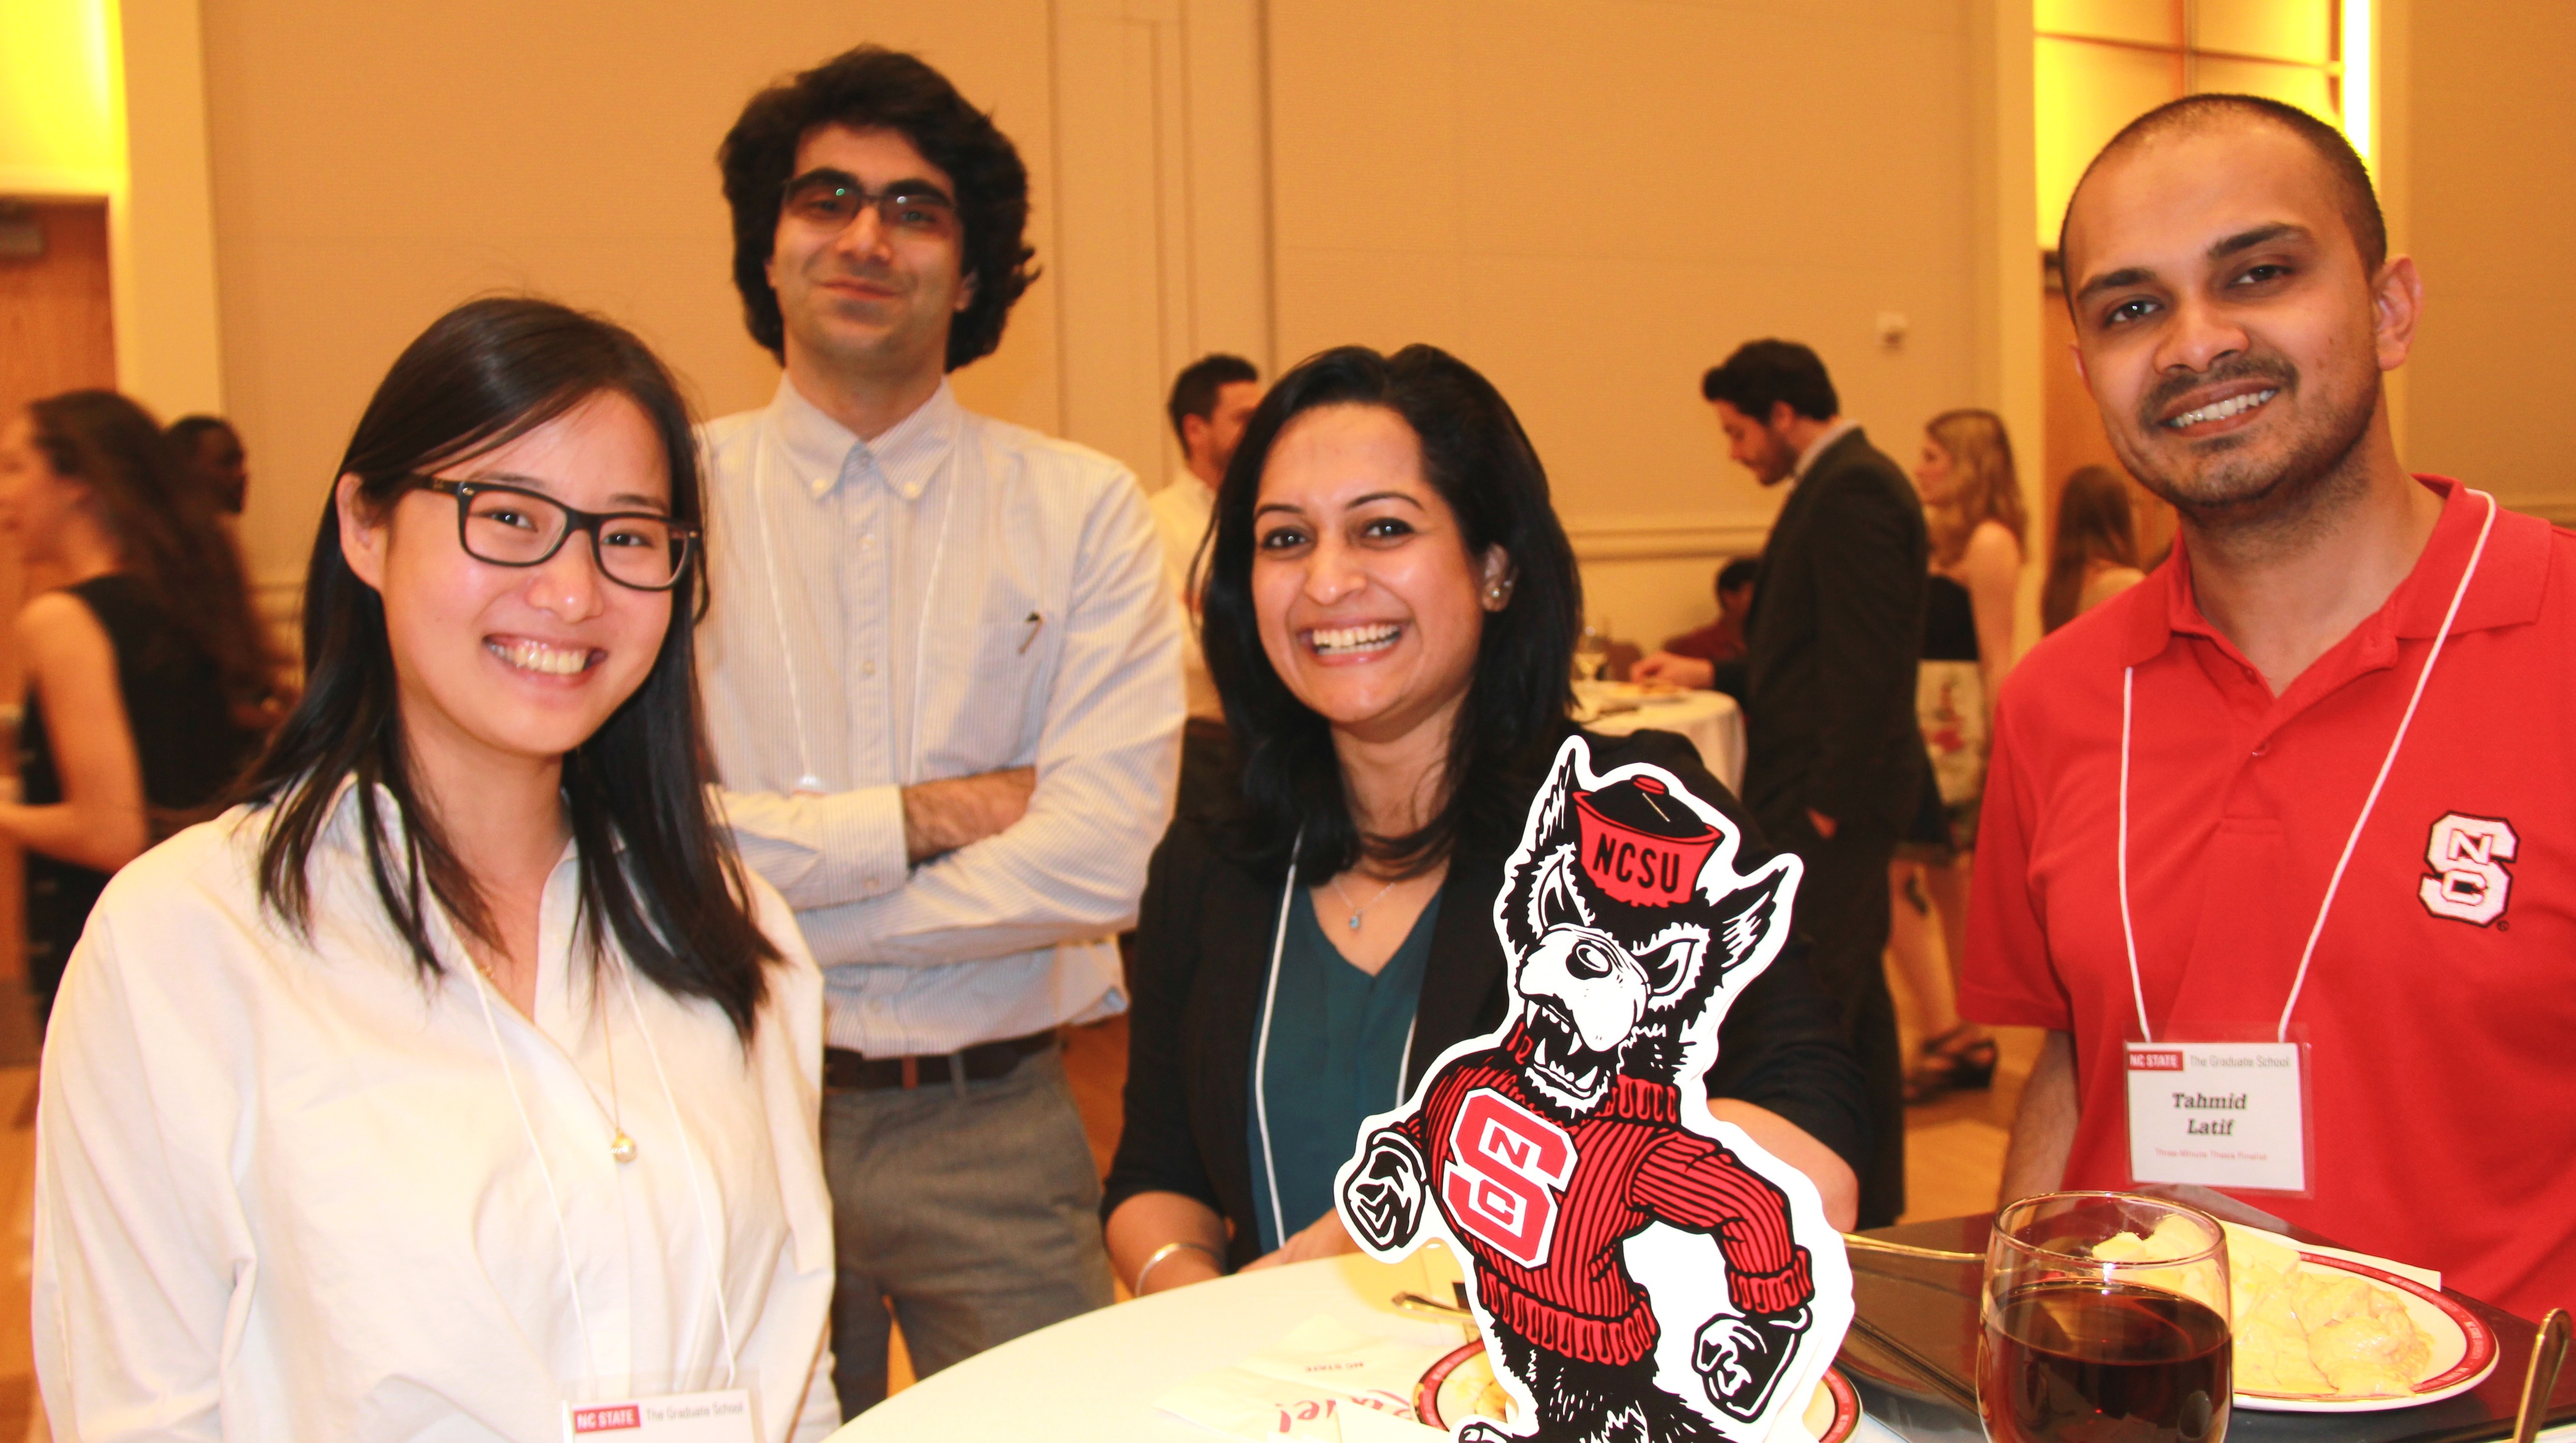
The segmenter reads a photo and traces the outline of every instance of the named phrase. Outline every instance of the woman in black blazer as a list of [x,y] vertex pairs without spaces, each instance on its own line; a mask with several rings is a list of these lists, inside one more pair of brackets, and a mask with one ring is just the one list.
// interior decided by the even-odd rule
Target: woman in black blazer
[[[1446,354],[1418,345],[1389,358],[1358,347],[1325,352],[1285,375],[1252,418],[1218,495],[1205,597],[1204,646],[1242,757],[1238,808],[1224,817],[1178,819],[1153,858],[1137,938],[1124,1130],[1102,1203],[1111,1256],[1136,1292],[1158,1291],[1233,1270],[1351,1250],[1314,1174],[1355,1136],[1358,1116],[1392,1107],[1449,1045],[1498,1026],[1507,1004],[1504,955],[1491,918],[1503,868],[1567,723],[1569,659],[1581,609],[1572,551],[1549,506],[1545,476],[1506,403],[1481,376]],[[1792,947],[1741,994],[1726,1018],[1708,1092],[1717,1113],[1817,1182],[1829,1215],[1848,1225],[1870,1136],[1859,1073],[1801,947]],[[1757,829],[1681,737],[1646,731],[1629,738],[1591,737],[1595,771],[1643,760],[1662,766],[1744,829],[1744,867],[1761,860]],[[1302,965],[1369,994],[1373,1020],[1318,1052],[1314,1029],[1346,1026],[1350,1012],[1294,1012],[1279,977]],[[1330,1057],[1338,1079],[1289,1064],[1270,1070],[1256,1107],[1256,1057]],[[1264,1029],[1265,1005],[1291,1021]]]

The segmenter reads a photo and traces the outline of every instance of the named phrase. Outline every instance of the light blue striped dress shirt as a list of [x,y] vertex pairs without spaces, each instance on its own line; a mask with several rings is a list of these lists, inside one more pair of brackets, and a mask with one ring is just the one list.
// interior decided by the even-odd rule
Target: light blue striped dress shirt
[[[1126,1004],[1112,935],[1133,921],[1149,858],[1171,815],[1182,717],[1181,630],[1147,502],[1125,466],[1089,449],[965,411],[945,383],[918,411],[865,444],[782,381],[770,406],[706,424],[712,611],[698,631],[703,693],[725,810],[747,863],[787,897],[826,976],[828,1040],[875,1057],[936,1053],[1119,1012]],[[998,836],[909,868],[898,791],[907,783],[1034,765],[1038,781],[1025,818]]]

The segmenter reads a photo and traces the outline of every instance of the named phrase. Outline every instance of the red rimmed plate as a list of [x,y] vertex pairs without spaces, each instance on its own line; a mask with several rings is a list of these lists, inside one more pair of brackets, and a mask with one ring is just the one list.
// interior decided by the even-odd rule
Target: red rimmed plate
[[2407,1395],[2352,1397],[2236,1392],[2234,1405],[2254,1411],[2325,1413],[2377,1412],[2416,1406],[2456,1396],[2486,1379],[2497,1367],[2498,1343],[2491,1329],[2475,1313],[2456,1300],[2409,1277],[2352,1260],[2301,1251],[2302,1266],[2353,1274],[2398,1293],[2413,1323],[2430,1340],[2431,1354],[2424,1375]]
[[[1414,1410],[1423,1425],[1447,1431],[1456,1422],[1480,1414],[1502,1420],[1500,1390],[1480,1339],[1465,1344],[1436,1360],[1415,1387]],[[1838,1369],[1828,1367],[1809,1404],[1803,1421],[1819,1443],[1843,1443],[1855,1430],[1862,1413],[1857,1394]],[[1478,1407],[1480,1398],[1490,1400],[1488,1406]]]

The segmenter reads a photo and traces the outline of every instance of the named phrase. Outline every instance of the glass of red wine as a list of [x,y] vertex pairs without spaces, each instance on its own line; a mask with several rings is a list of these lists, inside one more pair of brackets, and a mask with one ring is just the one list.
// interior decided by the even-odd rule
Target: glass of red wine
[[2232,1367],[2228,1264],[2223,1229],[2208,1214],[2157,1199],[2106,1193],[2054,1193],[2021,1200],[2000,1212],[1989,1242],[1984,1282],[1977,1394],[1990,1443],[2223,1443],[2231,1411]]

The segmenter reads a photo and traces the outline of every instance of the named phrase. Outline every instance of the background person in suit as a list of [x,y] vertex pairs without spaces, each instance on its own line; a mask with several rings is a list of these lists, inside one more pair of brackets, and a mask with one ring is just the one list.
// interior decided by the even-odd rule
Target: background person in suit
[[[1731,455],[1763,484],[1793,486],[1771,533],[1748,628],[1747,765],[1744,800],[1773,844],[1800,854],[1809,868],[1798,902],[1799,919],[1865,1073],[1877,1134],[1876,1153],[1861,1174],[1860,1224],[1892,1223],[1904,1207],[1902,1081],[1893,1005],[1880,962],[1890,926],[1885,872],[1919,798],[1926,758],[1914,715],[1916,661],[1923,625],[1929,546],[1922,506],[1904,472],[1839,413],[1838,397],[1821,361],[1807,346],[1777,339],[1747,342],[1702,381],[1731,444]],[[1655,657],[1631,675],[1706,686],[1708,664]]]

